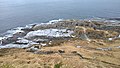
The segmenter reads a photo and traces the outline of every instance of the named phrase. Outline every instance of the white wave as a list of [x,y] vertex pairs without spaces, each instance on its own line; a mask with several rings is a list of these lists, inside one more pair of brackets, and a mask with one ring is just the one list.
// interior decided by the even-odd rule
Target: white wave
[[36,24],[35,27],[37,27],[41,26],[46,25],[57,23],[60,21],[63,21],[63,19],[59,19],[57,20],[52,20],[46,23],[44,23]]
[[38,23],[34,23],[32,24],[27,25],[23,28],[31,28],[35,25],[38,25]]
[[0,37],[0,40],[4,39],[2,38],[4,37]]
[[14,34],[20,32],[25,32],[20,29],[15,29],[17,30],[8,30],[7,33],[12,34]]
[[21,30],[27,28],[32,28],[33,25],[36,25],[34,24],[28,24],[30,25],[26,25],[25,27],[17,27],[7,31],[6,33],[5,31],[5,37],[12,37],[14,35],[12,34],[21,33],[19,32],[23,33],[25,31]]
[[18,28],[14,28],[10,30],[9,29],[6,33],[5,31],[5,35],[2,37],[5,38],[13,37],[14,34],[22,32],[21,33],[25,32],[22,30],[21,29],[25,28],[23,27],[16,27]]
[[56,23],[60,21],[63,21],[63,19],[60,19],[56,20],[52,20],[47,23],[51,23],[49,24],[53,23]]
[[0,44],[1,46],[2,42],[3,37],[0,37]]

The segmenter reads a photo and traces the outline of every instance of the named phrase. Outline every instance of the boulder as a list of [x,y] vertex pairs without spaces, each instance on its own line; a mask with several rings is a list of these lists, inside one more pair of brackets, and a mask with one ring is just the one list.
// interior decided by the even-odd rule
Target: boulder
[[36,51],[35,54],[53,54],[57,52],[51,51]]
[[78,51],[73,51],[70,53],[72,53],[76,54],[77,52]]
[[30,47],[32,48],[27,49],[26,52],[33,52],[38,51],[38,48]]
[[13,36],[20,37],[22,37],[26,35],[26,33],[24,32],[18,32],[14,34],[13,35]]
[[65,53],[65,51],[63,50],[58,50],[59,53]]
[[17,41],[17,37],[7,37],[9,38],[4,38],[1,43],[3,44],[1,45],[4,45]]
[[25,29],[20,29],[23,30],[25,32],[35,31],[31,28],[23,28]]
[[111,51],[113,49],[110,47],[106,48],[97,48],[97,50],[107,51]]

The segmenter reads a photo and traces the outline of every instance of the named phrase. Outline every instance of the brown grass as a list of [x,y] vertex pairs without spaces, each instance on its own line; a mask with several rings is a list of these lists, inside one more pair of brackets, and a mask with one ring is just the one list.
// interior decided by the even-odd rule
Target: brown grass
[[[120,50],[118,49],[114,49],[111,51],[99,51],[94,48],[107,47],[109,43],[105,43],[105,45],[100,45],[95,42],[91,42],[79,40],[72,40],[68,42],[61,43],[60,46],[47,47],[43,47],[40,51],[54,51],[58,52],[58,50],[63,50],[66,52],[62,54],[58,53],[48,54],[33,54],[35,53],[26,52],[26,50],[22,49],[0,49],[0,67],[3,68],[11,68],[9,67],[16,68],[53,68],[60,63],[62,63],[61,68],[96,68],[94,67],[101,68],[103,67],[108,68],[119,68],[120,66]],[[77,51],[78,54],[71,53],[74,51]],[[116,45],[120,44],[120,42],[117,41]],[[83,56],[83,59],[78,55],[79,54]],[[108,46],[114,46],[114,43],[110,45]],[[77,46],[81,46],[81,48],[77,48]]]

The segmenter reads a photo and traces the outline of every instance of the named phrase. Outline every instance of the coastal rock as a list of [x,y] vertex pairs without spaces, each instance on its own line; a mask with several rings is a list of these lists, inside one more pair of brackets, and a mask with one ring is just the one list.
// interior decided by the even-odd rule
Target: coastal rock
[[70,53],[72,53],[76,54],[77,52],[78,51],[73,51]]
[[0,46],[2,43],[3,37],[0,37]]
[[20,29],[27,33],[31,31],[35,31],[31,28],[23,28],[25,29]]
[[49,39],[46,39],[42,38],[44,39],[39,38],[35,38],[31,40],[35,41],[33,42],[41,43],[45,43],[49,42]]
[[[76,36],[80,36],[81,37],[81,39],[85,40],[86,39],[86,40],[88,39],[91,38],[91,39],[108,39],[108,38],[113,38],[119,35],[117,32],[114,31],[106,31],[106,30],[93,29],[93,28],[89,28],[89,27],[81,27],[79,26],[79,27],[76,27],[75,31],[74,31]],[[82,29],[84,28],[85,30]],[[88,37],[90,37],[88,38]]]
[[34,48],[40,49],[42,47],[39,45],[35,45]]
[[[53,45],[58,45],[56,46],[60,45],[63,42],[67,40],[70,40],[71,38],[84,40],[89,42],[90,41],[93,39],[112,40],[114,38],[118,37],[119,33],[115,31],[113,30],[116,28],[114,25],[114,28],[112,31],[108,30],[105,30],[99,29],[103,27],[107,28],[106,23],[103,22],[103,23],[92,21],[88,20],[90,21],[80,20],[76,20],[72,19],[74,20],[54,20],[47,23],[36,24],[24,27],[20,27],[12,29],[7,31],[4,37],[5,38],[0,39],[0,41],[1,45],[12,44],[10,43],[17,45],[15,44],[20,45],[28,45],[34,42],[35,43],[36,43],[42,46]],[[98,43],[99,45],[103,45],[104,44]],[[111,28],[110,26],[110,29],[112,29],[113,27]],[[53,41],[52,43],[49,41]],[[22,38],[24,39],[19,39]],[[118,26],[117,28],[119,28]],[[56,43],[57,41],[57,44]],[[59,41],[59,44],[58,43]]]
[[84,40],[91,41],[86,34],[86,30],[88,30],[84,27],[82,27],[78,26],[80,27],[77,26],[74,31],[76,35],[77,36],[81,39]]
[[11,44],[1,45],[0,48],[26,48],[32,46],[28,44],[27,45],[21,44],[17,44],[9,43]]
[[54,20],[47,23],[38,24],[33,27],[32,29],[35,30],[45,29],[54,28],[69,28],[74,29],[75,26],[83,26],[86,27],[84,26],[88,27],[99,28],[103,26],[105,26],[103,25],[107,23],[101,22],[103,23],[99,22],[92,21],[88,20],[90,21],[80,20],[69,19],[67,20]]
[[35,52],[39,50],[40,48],[41,50],[41,46],[39,45],[33,45],[33,46],[27,49],[26,51],[29,52]]
[[11,43],[15,41],[17,41],[17,37],[13,36],[15,37],[11,37],[5,38],[1,41],[2,45],[5,45]]
[[102,30],[107,30],[114,31],[120,33],[120,25],[118,24],[114,25],[109,25],[99,28]]
[[33,31],[29,32],[25,37],[26,38],[37,36],[41,36],[52,37],[71,37],[71,33],[72,35],[73,31],[67,31],[67,32],[66,34],[66,29],[43,29],[45,30],[41,30]]
[[4,45],[15,42],[18,43],[15,41],[20,40],[17,38],[25,36],[25,34],[21,32],[18,32],[14,34],[9,37],[4,37],[1,42],[2,44],[3,45]]
[[23,37],[27,34],[24,32],[16,32],[18,33],[13,34],[13,36],[19,37]]
[[97,48],[97,50],[107,51],[111,51],[113,49],[109,47],[110,48]]
[[57,52],[51,51],[36,51],[35,54],[53,54]]
[[38,48],[30,48],[25,51],[27,52],[34,52],[38,50]]
[[31,42],[33,42],[26,39],[22,38],[24,39],[20,39],[16,41],[15,40],[15,44],[27,44]]
[[63,50],[58,50],[59,53],[65,53],[65,51]]

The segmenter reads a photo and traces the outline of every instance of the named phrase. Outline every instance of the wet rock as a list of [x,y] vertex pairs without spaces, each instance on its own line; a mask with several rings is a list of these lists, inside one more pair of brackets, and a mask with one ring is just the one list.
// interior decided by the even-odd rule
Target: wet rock
[[0,40],[0,45],[2,45],[2,40]]
[[34,42],[41,43],[46,43],[50,40],[46,39],[33,39]]
[[31,28],[23,28],[25,29],[20,29],[26,32],[27,33],[31,31],[35,31]]
[[19,44],[23,45],[21,44],[27,45],[29,43],[26,43],[14,42],[14,44],[18,44],[21,45]]
[[23,37],[27,34],[24,32],[16,32],[18,33],[13,34],[13,36],[19,37]]
[[6,38],[3,38],[1,42],[2,44],[3,45],[4,45],[15,42],[18,43],[15,41],[17,41],[19,37],[23,37],[27,34],[23,31],[20,31],[16,32],[12,34],[9,35],[9,34],[4,37]]
[[9,38],[5,38],[1,41],[2,45],[5,45],[13,42],[18,40],[17,37],[7,37]]

